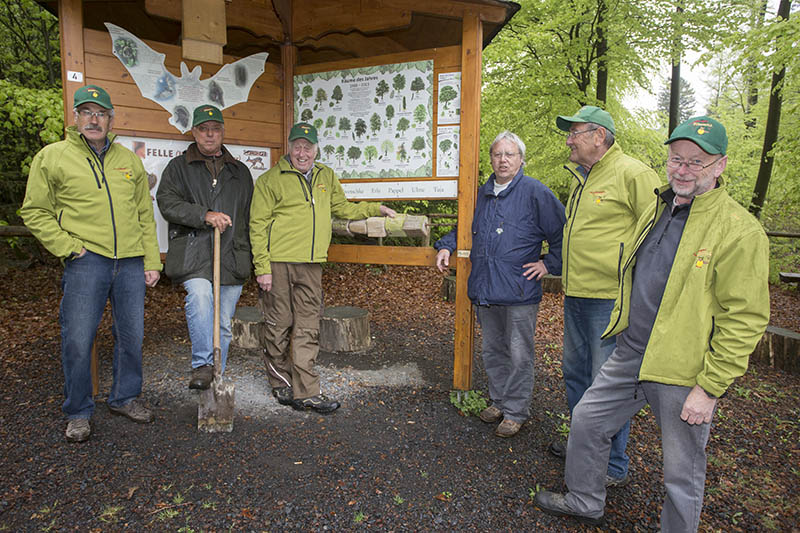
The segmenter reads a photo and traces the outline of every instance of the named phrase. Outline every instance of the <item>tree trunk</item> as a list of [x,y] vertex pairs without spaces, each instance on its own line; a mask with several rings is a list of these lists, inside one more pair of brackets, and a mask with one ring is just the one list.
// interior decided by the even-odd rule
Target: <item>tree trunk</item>
[[608,75],[606,55],[608,51],[608,43],[605,30],[605,16],[607,9],[604,0],[598,0],[598,7],[597,42],[597,55],[598,59],[596,96],[597,100],[605,106],[607,98]]
[[[784,78],[786,70],[784,66],[777,72],[773,74],[763,146],[758,175],[753,194],[750,209],[754,216],[759,217],[766,197],[772,170],[774,159],[770,153],[773,148],[778,136],[782,102],[782,97],[779,90]],[[777,14],[780,19],[788,20],[791,0],[781,0]]]
[[320,323],[319,344],[321,350],[328,352],[365,352],[369,347],[371,342],[369,324],[369,312],[365,309],[347,306],[325,307]]

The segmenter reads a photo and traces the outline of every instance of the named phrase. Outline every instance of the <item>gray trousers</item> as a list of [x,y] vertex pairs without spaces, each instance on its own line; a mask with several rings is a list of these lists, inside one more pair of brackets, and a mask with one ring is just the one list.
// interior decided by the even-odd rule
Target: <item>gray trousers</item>
[[666,533],[696,531],[699,523],[703,500],[706,469],[705,447],[709,438],[710,424],[690,425],[679,418],[683,404],[691,389],[683,386],[637,381],[642,355],[619,343],[573,412],[567,450],[565,481],[569,491],[565,499],[570,508],[579,513],[594,517],[602,516],[606,497],[605,480],[612,436],[634,415],[649,402],[661,431],[664,482],[666,493],[661,515],[661,532]]
[[489,395],[495,406],[503,412],[505,418],[522,424],[529,417],[531,399],[534,381],[534,341],[538,304],[514,306],[477,306],[477,313],[482,332],[482,356],[489,385]]

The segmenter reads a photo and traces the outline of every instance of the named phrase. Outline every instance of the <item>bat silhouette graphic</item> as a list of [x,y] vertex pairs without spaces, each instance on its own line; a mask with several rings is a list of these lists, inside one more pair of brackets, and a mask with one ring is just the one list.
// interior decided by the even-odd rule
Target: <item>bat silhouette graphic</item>
[[264,52],[252,55],[222,66],[217,73],[208,79],[200,80],[202,70],[200,66],[195,66],[190,72],[183,60],[180,65],[180,76],[176,77],[165,66],[165,54],[155,51],[140,39],[123,28],[110,23],[104,23],[112,38],[112,52],[122,63],[128,71],[143,96],[155,102],[172,114],[168,122],[183,133],[189,130],[192,112],[198,105],[211,104],[222,109],[247,101],[251,89],[257,78],[263,73],[268,54]]

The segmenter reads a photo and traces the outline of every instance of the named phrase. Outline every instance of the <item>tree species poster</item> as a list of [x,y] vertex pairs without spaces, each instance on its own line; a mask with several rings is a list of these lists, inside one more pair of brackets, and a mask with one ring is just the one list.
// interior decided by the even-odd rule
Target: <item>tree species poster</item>
[[[163,170],[171,160],[184,152],[192,142],[188,140],[173,140],[126,136],[117,136],[114,141],[131,150],[141,158],[147,174],[156,223],[160,252],[165,253],[168,248],[168,224],[161,214],[155,199]],[[248,168],[254,181],[271,167],[270,148],[260,147],[224,144],[225,148],[229,151],[234,158],[244,163]]]
[[451,124],[459,124],[461,116],[460,114],[461,108],[461,72],[452,72],[450,73],[440,73],[438,79],[438,125]]
[[438,177],[451,176],[458,176],[459,172],[459,156],[460,126],[440,126],[437,130],[437,170],[436,174]]
[[405,177],[432,177],[433,143],[433,60],[427,60],[298,75],[294,77],[295,120],[312,123],[319,132],[319,151],[318,160],[334,169],[341,180],[351,179]]

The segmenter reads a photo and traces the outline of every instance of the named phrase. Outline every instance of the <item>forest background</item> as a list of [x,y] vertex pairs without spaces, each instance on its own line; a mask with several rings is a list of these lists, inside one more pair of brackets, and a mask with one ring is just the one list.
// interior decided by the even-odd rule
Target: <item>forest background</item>
[[[570,186],[564,135],[555,127],[555,115],[572,114],[583,105],[598,105],[610,111],[617,125],[617,140],[625,152],[649,164],[661,176],[665,176],[665,141],[668,135],[670,83],[659,75],[666,65],[680,65],[685,57],[698,57],[695,66],[703,66],[707,74],[694,89],[680,77],[679,118],[701,114],[713,116],[726,126],[729,138],[729,162],[725,175],[729,192],[738,202],[756,212],[767,231],[800,232],[800,185],[797,178],[800,154],[800,2],[759,0],[567,0],[518,0],[522,8],[484,51],[481,114],[481,182],[490,176],[489,146],[498,132],[508,129],[518,134],[527,145],[525,172],[547,184],[564,201]],[[23,198],[30,162],[40,147],[63,138],[63,126],[58,20],[32,0],[0,0],[0,129],[0,224],[21,224],[17,212]],[[771,281],[775,282],[779,271],[800,271],[800,240],[774,237],[771,242]],[[762,208],[752,204],[764,148],[772,94],[772,120],[780,119],[774,144],[767,135],[767,154],[773,162]],[[412,213],[456,213],[456,201],[392,202],[396,209]],[[694,92],[703,91],[704,108],[695,104]],[[6,241],[19,251],[18,237]],[[434,238],[449,228],[436,227]],[[658,93],[658,99],[640,95]],[[776,115],[775,100],[782,104]]]

